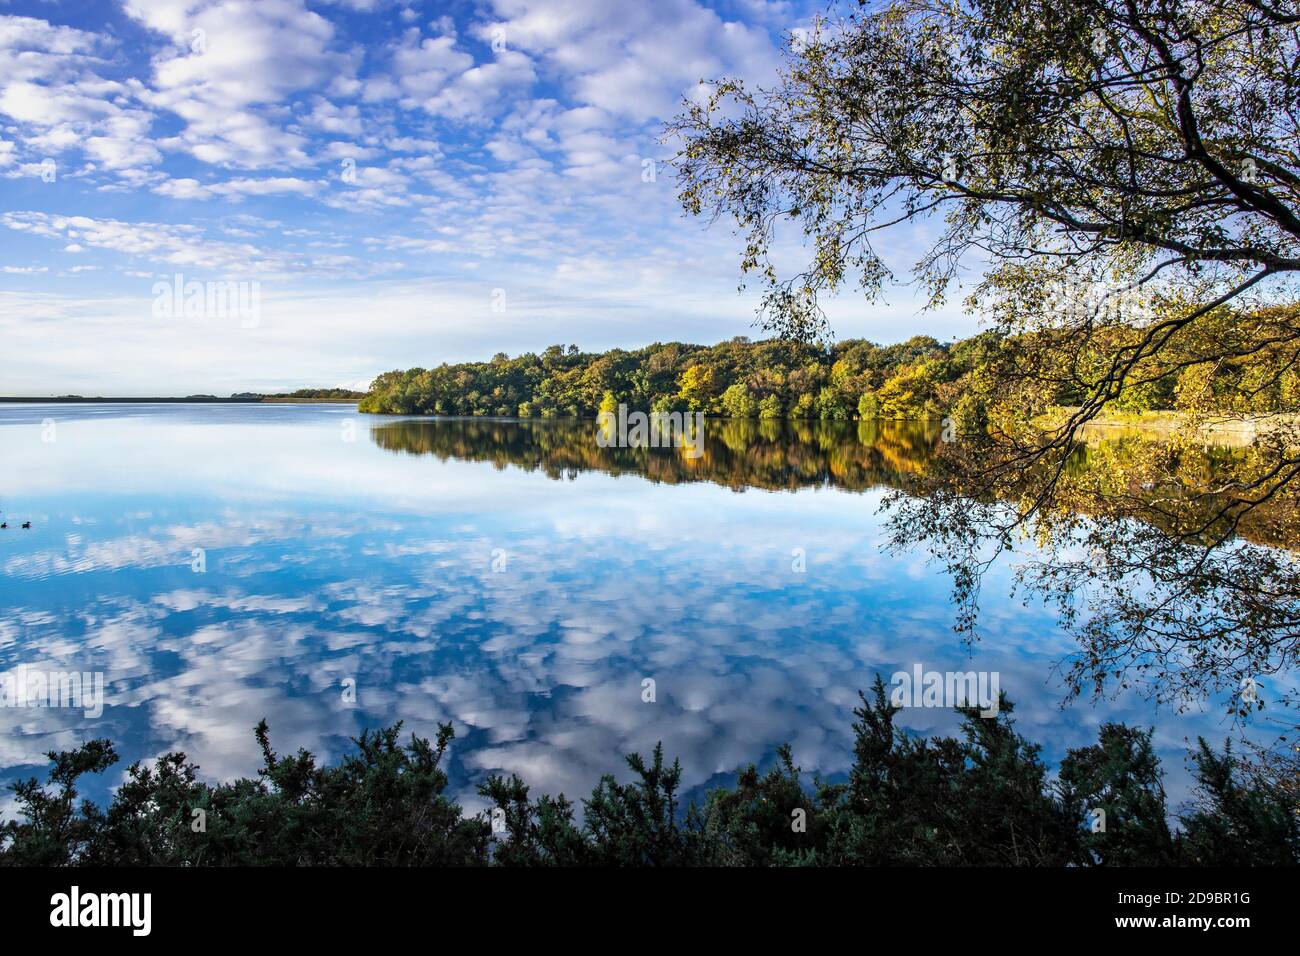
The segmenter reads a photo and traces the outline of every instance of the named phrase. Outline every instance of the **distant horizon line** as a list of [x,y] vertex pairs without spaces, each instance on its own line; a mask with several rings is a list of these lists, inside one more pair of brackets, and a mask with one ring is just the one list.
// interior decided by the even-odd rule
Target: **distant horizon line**
[[327,404],[354,404],[360,399],[343,397],[298,397],[285,393],[262,393],[258,394],[236,394],[224,397],[205,394],[198,394],[163,396],[87,396],[72,394],[53,396],[0,396],[0,404],[58,404],[159,403],[227,404],[249,404],[283,402]]

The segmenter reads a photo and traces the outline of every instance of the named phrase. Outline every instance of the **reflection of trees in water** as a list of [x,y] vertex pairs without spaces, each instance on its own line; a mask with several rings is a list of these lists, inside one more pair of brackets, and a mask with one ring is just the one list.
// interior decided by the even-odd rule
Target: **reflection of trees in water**
[[1246,510],[1234,507],[1242,491],[1254,482],[1261,467],[1259,452],[1249,446],[1232,448],[1129,433],[1111,438],[1091,441],[1081,447],[1067,470],[1065,497],[1068,502],[1072,484],[1084,483],[1089,493],[1086,497],[1076,494],[1075,510],[1083,510],[1086,498],[1100,496],[1104,501],[1119,502],[1128,517],[1139,519],[1171,536],[1190,536],[1207,546],[1219,540],[1241,539],[1288,550],[1300,544],[1300,514],[1293,494],[1277,494]]
[[1130,435],[1076,445],[1060,470],[1041,460],[1017,470],[987,466],[996,449],[985,443],[943,445],[925,474],[905,493],[887,498],[894,544],[926,547],[953,575],[958,628],[974,638],[978,618],[980,583],[996,552],[1028,540],[1034,547],[1016,553],[1016,579],[1027,595],[1050,602],[1080,647],[1063,672],[1073,694],[1100,694],[1132,686],[1177,705],[1198,705],[1213,695],[1231,696],[1240,717],[1264,707],[1264,698],[1248,692],[1260,678],[1281,677],[1270,703],[1297,698],[1289,679],[1300,660],[1300,500],[1289,486],[1260,491],[1273,469],[1274,450],[1259,443],[1241,448],[1209,447],[1188,433],[1162,437]]
[[1032,470],[988,483],[979,445],[942,443],[938,422],[707,420],[704,454],[694,460],[675,448],[601,448],[594,421],[454,420],[397,421],[376,426],[370,434],[379,446],[392,451],[539,470],[556,480],[583,471],[639,475],[661,483],[709,481],[731,488],[792,489],[829,486],[857,492],[880,486],[897,490],[891,526],[897,545],[928,547],[954,575],[959,629],[974,626],[983,545],[1005,527],[1007,514],[1030,514],[1018,529],[1037,546],[1019,565],[1021,583],[1057,605],[1064,625],[1077,631],[1082,654],[1066,674],[1076,691],[1138,681],[1160,696],[1185,700],[1211,692],[1234,691],[1240,680],[1285,672],[1300,653],[1300,575],[1292,556],[1300,538],[1300,507],[1286,494],[1241,512],[1229,506],[1260,466],[1255,452],[1132,434],[1079,445],[1058,480],[1050,508],[1030,508],[1044,477]]
[[[476,418],[404,420],[373,427],[371,440],[388,451],[449,459],[492,462],[498,468],[513,466],[559,479],[584,471],[638,475],[663,483],[709,481],[732,488],[793,489],[826,485],[856,492],[882,486],[920,493],[938,489],[975,491],[962,485],[963,456],[941,442],[938,421],[880,421],[834,422],[722,419],[705,420],[705,452],[694,460],[675,448],[603,448],[596,442],[597,424],[586,420],[497,420]],[[1173,523],[1167,503],[1174,498],[1208,521],[1222,498],[1210,491],[1229,482],[1247,462],[1247,450],[1207,446],[1174,445],[1163,439],[1130,434],[1080,445],[1067,470],[1066,479],[1112,500],[1122,495],[1156,528],[1175,534],[1183,525]],[[1235,531],[1242,539],[1284,547],[1300,541],[1300,524],[1294,511],[1265,507],[1244,516]],[[1077,515],[1090,515],[1092,495],[1078,495],[1072,502]],[[1010,501],[1023,489],[1008,485],[997,489],[997,500]],[[1032,486],[1032,476],[1025,475],[1024,487]]]
[[711,419],[704,423],[704,454],[691,459],[679,448],[601,448],[596,439],[597,427],[594,421],[498,421],[478,419],[396,421],[374,427],[370,434],[377,445],[391,451],[470,461],[489,461],[499,468],[511,465],[532,471],[537,469],[555,479],[586,471],[600,471],[613,475],[636,474],[664,484],[707,480],[739,491],[749,487],[777,490],[829,485],[855,491],[881,486],[904,487],[910,476],[923,474],[935,456],[940,430],[937,422],[790,422],[770,420]]

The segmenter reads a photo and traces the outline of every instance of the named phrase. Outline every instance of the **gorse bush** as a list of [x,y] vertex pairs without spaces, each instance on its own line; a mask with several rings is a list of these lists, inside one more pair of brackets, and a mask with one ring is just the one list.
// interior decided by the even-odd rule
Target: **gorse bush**
[[[1300,859],[1300,823],[1291,783],[1279,785],[1249,774],[1228,749],[1218,754],[1203,741],[1192,755],[1198,786],[1197,805],[1172,828],[1150,732],[1113,724],[1102,726],[1097,744],[1068,752],[1053,782],[1036,746],[1016,733],[1008,700],[994,720],[964,708],[959,737],[918,738],[897,728],[880,678],[856,710],[854,762],[845,782],[805,781],[788,745],[765,774],[752,765],[739,773],[734,787],[711,790],[702,804],[680,805],[681,768],[656,747],[649,761],[629,756],[630,783],[605,775],[585,802],[582,823],[564,796],[535,798],[520,777],[491,776],[477,789],[496,809],[468,817],[445,793],[449,779],[440,766],[454,732],[443,724],[434,743],[414,736],[403,746],[399,725],[356,738],[356,750],[334,767],[320,767],[306,750],[284,758],[272,750],[265,721],[255,729],[264,762],[256,778],[211,786],[197,780],[197,768],[181,753],[166,754],[151,767],[135,763],[106,810],[76,798],[80,775],[102,772],[118,759],[110,742],[95,739],[70,752],[54,753],[47,786],[30,780],[14,785],[21,817],[0,826],[0,862],[10,865],[371,865],[500,866],[899,865],[1295,865]],[[1104,831],[1092,825],[1104,811]]]

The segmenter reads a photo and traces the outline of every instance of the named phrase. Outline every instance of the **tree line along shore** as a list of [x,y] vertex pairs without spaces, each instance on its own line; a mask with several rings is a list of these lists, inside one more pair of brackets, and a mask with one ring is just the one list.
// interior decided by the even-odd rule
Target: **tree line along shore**
[[[536,418],[591,417],[621,405],[646,411],[687,411],[734,418],[850,420],[855,418],[916,419],[951,415],[965,422],[980,423],[1006,375],[1014,376],[1017,361],[1037,344],[1029,339],[985,332],[949,343],[922,334],[888,346],[852,338],[829,345],[776,338],[759,341],[739,337],[711,346],[661,342],[634,350],[615,349],[597,353],[559,345],[513,357],[498,352],[491,360],[396,370],[379,375],[359,403],[359,411],[375,413]],[[1126,388],[1106,408],[1120,422],[1163,411],[1168,422],[1192,411],[1255,417],[1300,412],[1300,375],[1284,350],[1262,349],[1233,361],[1184,362],[1179,369]],[[1050,403],[1066,408],[1077,405],[1088,389],[1085,379],[1061,375]],[[1118,325],[1108,330],[1098,353],[1140,330]],[[1225,312],[1219,321],[1231,324],[1235,317]]]
[[261,393],[249,392],[237,393],[224,397],[208,394],[197,394],[180,397],[174,396],[136,396],[114,397],[70,395],[50,396],[0,396],[0,403],[74,404],[81,403],[145,403],[175,404],[279,403],[350,403],[362,398],[366,393],[344,388],[311,388],[285,393]]

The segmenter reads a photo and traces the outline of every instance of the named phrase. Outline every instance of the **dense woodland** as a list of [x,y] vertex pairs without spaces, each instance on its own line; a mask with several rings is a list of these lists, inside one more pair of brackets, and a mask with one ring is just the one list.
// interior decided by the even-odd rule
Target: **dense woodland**
[[539,355],[530,352],[512,359],[500,352],[490,361],[391,372],[377,377],[360,410],[383,413],[541,417],[588,417],[620,401],[632,409],[698,411],[741,418],[851,419],[876,395],[886,417],[914,417],[938,412],[960,389],[959,381],[979,360],[980,338],[948,346],[930,337],[918,336],[900,344],[882,347],[860,340],[844,341],[830,349],[782,340],[752,342],[742,336],[711,347],[678,343],[656,344],[634,351],[580,352],[576,346],[552,346]]
[[[753,342],[743,336],[710,347],[678,343],[654,344],[641,349],[588,353],[558,345],[512,358],[500,352],[489,361],[393,371],[378,376],[360,405],[362,412],[536,418],[589,417],[623,402],[631,409],[698,411],[729,418],[851,420],[855,418],[916,419],[956,414],[976,418],[994,379],[992,372],[1038,343],[1034,337],[1007,338],[987,332],[949,344],[924,335],[884,346],[855,338],[828,346],[777,339]],[[1114,410],[1203,409],[1264,413],[1300,409],[1300,375],[1293,355],[1281,349],[1264,349],[1234,361],[1191,361],[1148,382],[1139,374],[1111,405]],[[1052,397],[1061,406],[1077,405],[1084,394],[1078,381],[1062,374]],[[1120,338],[1139,335],[1138,328],[1116,327],[1096,349],[1098,359]],[[1225,330],[1243,319],[1225,311],[1217,320]]]
[[805,780],[786,746],[766,773],[753,766],[740,772],[734,786],[711,790],[701,804],[682,805],[680,766],[656,748],[649,761],[632,754],[627,783],[607,774],[583,803],[582,819],[564,795],[534,797],[520,777],[490,777],[477,788],[495,813],[467,814],[446,792],[450,779],[441,767],[454,733],[444,724],[434,742],[413,737],[403,746],[397,726],[356,739],[357,750],[332,767],[320,767],[309,752],[277,756],[264,720],[255,731],[264,759],[258,777],[211,786],[197,779],[197,767],[179,752],[131,768],[106,809],[76,799],[78,777],[107,770],[118,759],[110,741],[90,741],[75,751],[49,754],[54,763],[46,788],[33,779],[14,786],[21,818],[0,825],[0,865],[441,865],[445,866],[632,865],[989,865],[1022,866],[1195,865],[1262,866],[1300,863],[1300,817],[1296,816],[1293,768],[1274,774],[1253,772],[1229,751],[1217,752],[1202,740],[1190,756],[1198,787],[1195,802],[1172,823],[1150,730],[1103,724],[1096,744],[1068,751],[1054,780],[1033,744],[1016,731],[1005,696],[994,720],[965,708],[959,737],[916,738],[897,727],[881,680],[856,710],[854,761],[843,781]]

